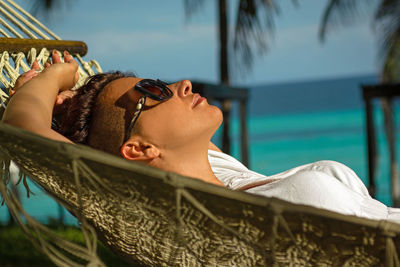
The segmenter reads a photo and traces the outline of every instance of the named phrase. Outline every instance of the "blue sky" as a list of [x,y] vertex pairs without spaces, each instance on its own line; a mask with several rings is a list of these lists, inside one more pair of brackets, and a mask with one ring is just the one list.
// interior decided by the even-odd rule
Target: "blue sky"
[[[93,58],[97,59],[105,70],[135,71],[140,77],[150,77],[168,80],[191,79],[218,82],[217,37],[217,1],[205,0],[204,6],[189,21],[185,19],[183,0],[139,0],[107,0],[88,1],[82,0],[68,0],[68,5],[53,14],[50,21],[44,21],[47,26],[64,39],[79,40],[85,41],[89,48],[88,59]],[[350,27],[340,27],[329,34],[325,43],[321,44],[318,39],[318,31],[321,15],[328,0],[317,0],[299,1],[300,5],[296,7],[288,0],[282,0],[280,6],[280,12],[275,21],[276,28],[274,37],[267,52],[255,60],[253,70],[246,76],[240,75],[236,72],[232,72],[232,83],[242,85],[255,85],[286,81],[309,80],[333,77],[378,73],[379,67],[377,63],[377,43],[371,27],[371,17],[366,17]],[[237,0],[228,1],[231,8],[230,17],[233,21]],[[25,7],[29,7],[26,1],[18,0]]]

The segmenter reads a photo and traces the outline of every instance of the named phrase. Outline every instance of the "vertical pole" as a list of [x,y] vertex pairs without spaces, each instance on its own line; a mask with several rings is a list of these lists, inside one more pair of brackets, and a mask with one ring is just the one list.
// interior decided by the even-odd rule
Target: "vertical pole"
[[222,139],[222,151],[228,154],[232,153],[231,152],[231,139],[229,133],[230,125],[231,101],[226,99],[224,99],[221,104],[221,107],[223,116],[223,120]]
[[[218,8],[219,16],[219,30],[220,52],[220,80],[223,85],[229,86],[229,81],[228,44],[228,33],[227,8],[227,4],[226,0],[219,0],[219,10]],[[230,154],[231,151],[229,131],[230,127],[230,118],[231,104],[230,100],[224,99],[221,104],[221,107],[224,118],[222,134],[222,150],[226,153]]]
[[391,190],[392,200],[393,206],[399,206],[399,202],[400,198],[399,198],[398,175],[398,168],[396,160],[396,149],[395,151],[396,144],[394,124],[393,107],[393,103],[392,99],[388,98],[389,99],[384,99],[382,104],[384,109],[385,119],[385,127],[388,147],[390,159],[390,168]]
[[241,100],[240,103],[240,111],[241,131],[241,158],[242,162],[246,167],[250,167],[249,164],[248,143],[247,121],[247,100]]
[[226,0],[219,0],[219,30],[220,52],[220,79],[221,83],[225,85],[229,85],[228,52],[228,30],[227,23],[228,25],[227,18],[227,5]]
[[368,161],[368,173],[369,185],[368,189],[371,196],[374,197],[376,192],[375,178],[376,170],[376,156],[377,150],[376,145],[376,141],[374,125],[372,106],[371,99],[367,97],[366,96],[365,103],[366,114],[367,134],[367,139]]

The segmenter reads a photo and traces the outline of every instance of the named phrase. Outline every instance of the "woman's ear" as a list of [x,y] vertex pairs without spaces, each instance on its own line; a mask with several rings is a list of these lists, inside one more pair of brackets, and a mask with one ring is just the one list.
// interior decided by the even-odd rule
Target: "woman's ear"
[[132,160],[148,161],[156,158],[159,157],[160,153],[159,149],[155,146],[152,144],[148,143],[144,143],[138,140],[128,140],[128,141],[124,143],[121,147],[120,152],[121,154],[125,159]]

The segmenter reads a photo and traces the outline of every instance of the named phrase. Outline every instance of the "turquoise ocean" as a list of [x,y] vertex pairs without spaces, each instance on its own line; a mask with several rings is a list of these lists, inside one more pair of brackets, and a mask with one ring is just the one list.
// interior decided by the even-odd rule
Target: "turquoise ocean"
[[[296,166],[320,160],[334,160],[345,164],[354,170],[368,186],[367,169],[367,157],[364,106],[361,93],[360,84],[375,84],[378,78],[374,75],[360,75],[356,76],[308,81],[280,83],[250,87],[249,116],[248,120],[250,168],[258,172],[269,175],[284,171]],[[377,193],[376,198],[386,204],[391,206],[389,166],[387,143],[383,130],[383,117],[377,101],[374,110],[377,133],[379,157],[378,167]],[[50,218],[57,218],[62,214],[66,223],[76,223],[75,219],[59,206],[32,183],[30,184],[36,194],[27,199],[24,194],[25,190],[21,185],[19,190],[25,209],[32,215],[41,221],[46,222]],[[240,160],[239,125],[237,108],[234,104],[231,132],[233,141],[231,154]],[[0,222],[6,222],[9,217],[7,208],[3,205],[0,209]],[[220,130],[213,139],[218,146]],[[397,116],[395,116],[396,126],[399,125]],[[397,103],[396,110],[400,111]]]

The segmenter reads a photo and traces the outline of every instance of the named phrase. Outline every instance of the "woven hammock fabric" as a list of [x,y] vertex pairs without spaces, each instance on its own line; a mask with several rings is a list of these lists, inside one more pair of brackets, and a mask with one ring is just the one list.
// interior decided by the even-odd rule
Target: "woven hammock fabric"
[[75,214],[82,214],[90,225],[95,228],[100,239],[123,257],[152,266],[270,266],[274,264],[281,266],[399,266],[400,224],[383,221],[377,221],[339,214],[315,208],[293,204],[276,199],[257,196],[220,187],[132,162],[85,147],[52,141],[7,125],[0,124],[0,146],[3,162],[11,159],[31,178]]

